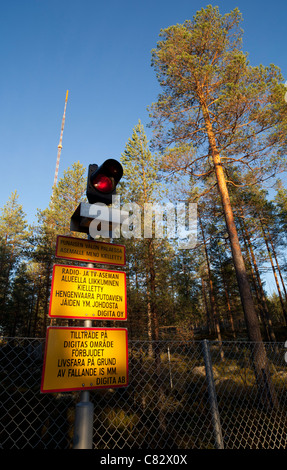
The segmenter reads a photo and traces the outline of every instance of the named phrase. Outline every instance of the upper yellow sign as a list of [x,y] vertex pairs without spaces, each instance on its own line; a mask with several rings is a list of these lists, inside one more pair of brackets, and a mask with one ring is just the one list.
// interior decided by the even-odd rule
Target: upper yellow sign
[[61,258],[93,263],[99,263],[117,265],[125,265],[126,260],[125,255],[125,246],[85,239],[59,235],[57,238],[56,253],[56,257]]
[[98,269],[74,266],[60,265],[54,265],[53,271],[49,315],[51,317],[57,317],[89,319],[123,320],[127,320],[126,295],[126,273],[119,271],[102,270]]

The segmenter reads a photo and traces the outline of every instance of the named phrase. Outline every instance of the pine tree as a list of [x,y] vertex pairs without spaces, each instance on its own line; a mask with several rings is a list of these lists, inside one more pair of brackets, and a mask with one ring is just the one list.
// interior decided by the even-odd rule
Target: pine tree
[[[160,335],[159,329],[160,325],[159,274],[161,261],[166,255],[167,251],[164,250],[165,241],[155,239],[152,235],[147,237],[145,233],[141,229],[146,221],[145,207],[149,204],[154,204],[162,194],[162,189],[159,184],[159,169],[157,156],[151,153],[146,135],[143,126],[139,120],[133,131],[132,136],[128,141],[121,157],[121,162],[124,169],[124,176],[122,186],[123,201],[127,204],[136,203],[141,210],[141,220],[134,220],[134,225],[133,229],[139,228],[134,226],[140,224],[140,229],[137,234],[138,238],[133,239],[132,244],[126,244],[127,250],[132,247],[134,251],[133,258],[137,265],[137,270],[135,271],[137,288],[138,290],[139,275],[145,276],[143,293],[146,300],[147,322],[147,330],[149,339],[151,340],[149,354],[154,354],[155,376],[159,380],[161,369],[160,347],[159,343]],[[159,428],[162,433],[166,433],[166,421],[163,405],[165,401],[165,390],[160,382],[157,396],[158,404],[158,416]],[[135,253],[140,254],[135,257]],[[160,270],[162,275],[164,270]],[[123,206],[124,209],[129,206]]]
[[38,322],[42,321],[42,334],[45,335],[48,315],[52,270],[55,259],[56,240],[58,235],[73,235],[70,230],[70,219],[75,209],[84,198],[84,193],[86,186],[86,180],[84,176],[85,168],[78,162],[72,165],[72,167],[65,170],[63,176],[58,182],[57,186],[53,188],[53,191],[50,202],[49,207],[41,211],[38,211],[38,222],[34,229],[32,242],[34,246],[33,259],[39,266],[38,289],[40,289],[42,294],[41,303],[41,311],[38,311]]
[[[150,151],[146,134],[143,126],[139,120],[137,125],[134,127],[133,132],[126,145],[124,152],[121,157],[121,162],[124,169],[124,177],[121,184],[122,190],[122,199],[124,203],[129,204],[136,203],[139,207],[143,216],[145,204],[154,203],[156,199],[158,187],[158,167],[156,158]],[[143,220],[138,221],[140,225],[138,234],[139,240],[133,240],[133,247],[140,247],[141,257],[137,259],[137,264],[138,270],[145,274],[145,284],[147,303],[147,328],[149,339],[159,340],[159,324],[158,313],[156,303],[156,281],[155,258],[155,240],[152,238],[144,238],[142,241],[142,234]]]
[[33,277],[32,279],[28,263],[22,262],[17,268],[11,284],[11,293],[9,301],[9,336],[13,337],[16,336],[26,336],[30,338],[33,319],[33,313],[35,298]]
[[[207,177],[211,172],[215,174],[231,246],[233,259],[249,337],[254,344],[254,364],[258,383],[267,402],[277,399],[270,388],[268,364],[241,249],[228,189],[228,184],[233,183],[229,177],[229,168],[241,166],[247,182],[262,181],[286,164],[283,157],[286,148],[287,122],[284,98],[284,87],[279,69],[273,65],[253,67],[248,63],[247,57],[241,50],[242,32],[239,28],[241,14],[237,8],[225,15],[220,15],[218,7],[209,6],[197,13],[192,21],[187,21],[182,25],[173,26],[161,31],[161,40],[152,54],[152,63],[163,91],[151,108],[152,124],[155,130],[155,145],[166,151],[167,159],[183,146],[190,149],[190,157],[185,166],[193,176]],[[172,152],[169,147],[176,145]]]
[[10,329],[11,324],[8,313],[8,309],[12,288],[12,282],[17,268],[23,259],[26,250],[28,246],[29,227],[27,223],[26,216],[21,205],[18,201],[19,196],[16,190],[11,195],[8,201],[1,210],[0,221],[0,296],[0,325],[4,328]]
[[284,233],[286,239],[287,231],[287,192],[286,187],[285,189],[281,180],[277,180],[276,185],[276,193],[274,201],[277,207],[277,213],[279,218],[281,229]]

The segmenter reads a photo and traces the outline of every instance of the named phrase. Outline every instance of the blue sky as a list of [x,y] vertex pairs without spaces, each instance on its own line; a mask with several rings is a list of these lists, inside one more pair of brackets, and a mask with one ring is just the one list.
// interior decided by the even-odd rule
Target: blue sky
[[287,0],[262,1],[250,0],[205,2],[189,0],[147,0],[143,1],[127,0],[3,0],[0,4],[0,56],[1,60],[0,93],[1,184],[0,189],[0,207],[4,206],[14,189],[19,193],[19,199],[30,223],[34,221],[37,208],[44,209],[49,203],[54,176],[66,90],[69,94],[59,172],[59,178],[68,167],[78,160],[87,167],[89,163],[100,163],[110,157],[118,159],[124,150],[126,143],[139,119],[146,125],[149,121],[147,107],[158,98],[159,88],[154,71],[151,66],[151,50],[157,46],[160,29],[192,18],[198,10],[210,3],[218,5],[222,15],[237,6],[243,15],[243,50],[249,53],[249,59],[252,65],[273,63],[280,67],[285,81],[287,77],[286,27],[287,9]]
[[[16,188],[29,222],[34,220],[37,208],[44,209],[49,203],[53,181],[65,99],[67,88],[69,93],[59,173],[59,178],[66,169],[78,160],[87,167],[89,163],[100,163],[108,157],[119,158],[139,118],[145,126],[149,121],[147,107],[156,100],[159,89],[154,71],[151,66],[151,49],[155,47],[159,38],[160,29],[192,18],[196,11],[212,2],[185,0],[146,0],[141,2],[133,0],[2,0],[0,15],[0,55],[1,59],[0,98],[1,179],[0,192],[0,208],[4,205]],[[286,0],[263,1],[262,0],[216,1],[222,15],[237,6],[243,14],[244,43],[242,48],[249,53],[249,59],[253,65],[274,63],[281,68],[284,78],[287,78],[286,28],[287,4]]]

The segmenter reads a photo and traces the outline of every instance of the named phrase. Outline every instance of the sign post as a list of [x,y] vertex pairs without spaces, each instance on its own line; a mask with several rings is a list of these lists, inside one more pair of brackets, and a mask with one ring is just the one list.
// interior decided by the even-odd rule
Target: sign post
[[81,392],[81,400],[76,406],[74,427],[73,444],[74,449],[93,449],[93,424],[94,406],[90,399],[88,390],[83,392]]

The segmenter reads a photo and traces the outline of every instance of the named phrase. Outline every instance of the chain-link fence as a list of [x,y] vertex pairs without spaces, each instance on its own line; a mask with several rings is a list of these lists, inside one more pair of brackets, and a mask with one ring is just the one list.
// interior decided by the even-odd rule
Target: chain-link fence
[[[129,387],[119,389],[99,389],[90,391],[90,398],[94,405],[94,427],[93,444],[95,449],[197,449],[218,448],[231,449],[248,448],[281,449],[287,446],[287,365],[285,359],[286,349],[283,343],[265,343],[270,375],[266,379],[272,387],[277,400],[263,401],[254,369],[252,350],[253,344],[246,342],[211,342],[204,341],[182,342],[163,341],[156,343],[141,341],[129,341]],[[40,388],[45,340],[26,338],[2,338],[0,349],[0,368],[1,384],[0,393],[1,409],[0,444],[2,449],[46,448],[55,449],[66,449],[73,447],[73,433],[75,410],[80,394],[73,392],[40,394]]]

